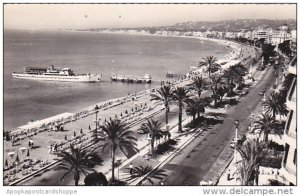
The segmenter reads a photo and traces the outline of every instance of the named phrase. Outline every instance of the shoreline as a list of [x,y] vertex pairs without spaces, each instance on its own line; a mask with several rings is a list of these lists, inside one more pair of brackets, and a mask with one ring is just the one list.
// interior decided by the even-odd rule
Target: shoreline
[[[86,130],[88,126],[95,127],[94,126],[95,105],[101,106],[101,112],[99,109],[99,117],[100,115],[104,118],[104,113],[120,114],[120,112],[124,112],[126,108],[126,110],[130,111],[130,108],[136,106],[136,105],[142,109],[142,105],[149,105],[146,107],[156,107],[158,103],[153,103],[148,100],[151,89],[156,88],[160,85],[136,92],[136,94],[132,94],[127,96],[109,99],[105,101],[95,103],[89,106],[81,108],[72,116],[62,120],[69,122],[65,126],[71,128],[65,133],[58,133],[54,131],[47,131],[47,134],[45,130],[49,129],[49,127],[44,127],[42,133],[35,134],[34,131],[32,137],[36,137],[35,143],[44,142],[43,146],[38,151],[40,151],[39,155],[34,158],[39,158],[42,154],[42,161],[46,160],[46,162],[55,158],[55,155],[50,154],[43,152],[48,149],[46,148],[49,143],[54,141],[63,142],[62,135],[68,134],[67,138],[72,138],[73,132],[74,130],[74,139],[75,137],[75,130],[78,134],[79,131],[78,128],[84,129],[83,133],[87,133],[84,137],[83,143],[86,142],[86,143],[90,142],[90,138],[86,135],[89,135],[88,130]],[[237,46],[232,48],[230,53],[232,57],[236,57],[237,52],[234,49],[238,49],[237,44],[233,43]],[[17,147],[13,147],[14,151],[18,151],[19,147],[24,146],[27,142],[23,141],[23,144]],[[182,84],[187,80],[177,80],[175,83],[178,85]],[[4,157],[11,162],[7,154],[7,149],[4,152]],[[115,117],[114,116],[107,114],[105,119],[111,118]],[[37,139],[44,135],[42,138],[48,137],[50,139],[42,140]],[[149,110],[143,114],[146,115],[150,113]],[[139,117],[134,115],[133,121]],[[225,44],[229,41],[223,40]],[[56,121],[57,124],[62,122]],[[10,146],[3,145],[7,148]],[[194,37],[187,37],[190,38],[196,38]],[[140,97],[143,100],[139,100]],[[111,109],[113,111],[107,111]],[[104,119],[101,120],[103,123]],[[214,41],[219,41],[218,39]],[[9,144],[4,141],[4,143]],[[26,141],[28,138],[25,138]],[[127,118],[131,120],[133,119]]]
[[[36,31],[40,31],[47,32],[45,31],[52,32],[50,31],[61,32],[81,33],[92,33],[97,34],[101,33],[106,34],[122,34],[131,35],[146,36],[165,37],[171,37],[178,38],[203,40],[207,41],[211,41],[221,45],[226,45],[226,40],[217,40],[205,38],[189,36],[182,36],[162,35],[150,34],[134,33],[136,34],[131,33],[111,32],[102,32],[82,31],[74,31],[68,30],[70,31],[64,30],[33,30]],[[96,104],[101,103],[110,102],[108,101],[114,100],[120,98],[124,98],[122,97],[111,97],[109,98],[101,101],[97,100],[95,102],[88,105],[82,105],[77,108],[77,109],[63,111],[66,112],[77,113]],[[233,52],[234,48],[227,48],[227,52],[223,54],[221,54],[223,58],[230,55]],[[43,117],[44,118],[39,119],[35,119],[35,121],[41,121],[47,118],[49,118],[57,115],[62,113],[52,113],[51,115]],[[26,125],[29,123],[23,123],[25,124],[21,124],[17,127],[11,128],[7,130],[11,131],[14,131],[18,129],[18,128]],[[174,80],[171,78],[163,78],[160,80],[165,81]],[[149,87],[152,88],[157,88],[156,84]],[[30,31],[32,30],[27,30]],[[183,73],[186,74],[188,73]],[[143,89],[146,90],[148,89]]]

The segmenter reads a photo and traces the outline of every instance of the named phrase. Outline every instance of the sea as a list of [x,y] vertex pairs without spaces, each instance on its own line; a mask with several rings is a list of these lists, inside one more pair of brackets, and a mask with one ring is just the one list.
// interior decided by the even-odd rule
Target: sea
[[[65,112],[75,112],[81,109],[99,102],[122,96],[159,85],[161,80],[166,80],[165,76],[167,71],[184,74],[189,72],[190,66],[197,66],[198,62],[204,57],[208,55],[213,55],[220,59],[228,52],[228,48],[211,41],[187,38],[160,36],[139,35],[87,32],[45,31],[17,30],[4,30],[4,48],[3,91],[4,131],[11,131],[33,120],[39,120],[53,116]],[[99,83],[74,83],[47,81],[36,81],[16,79],[12,79],[12,72],[23,72],[25,67],[30,66],[45,67],[52,65],[58,68],[70,67],[76,73],[102,73],[102,81]],[[130,84],[118,82],[112,82],[110,79],[111,73],[141,75],[150,74],[154,82],[151,84]]]

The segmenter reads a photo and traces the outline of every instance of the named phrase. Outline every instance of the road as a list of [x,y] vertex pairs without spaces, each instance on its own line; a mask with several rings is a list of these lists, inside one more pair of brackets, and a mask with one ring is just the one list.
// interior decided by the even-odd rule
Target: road
[[169,175],[164,181],[164,185],[199,185],[199,182],[203,180],[203,178],[210,170],[225,148],[230,148],[228,144],[234,137],[235,133],[234,121],[238,119],[240,123],[239,128],[239,135],[241,135],[243,130],[244,132],[250,123],[249,116],[249,112],[253,111],[263,98],[257,94],[259,90],[271,87],[275,80],[272,70],[272,68],[268,67],[262,80],[258,81],[255,87],[252,88],[247,96],[241,98],[236,106],[229,108],[226,113],[228,116],[223,119],[223,123],[215,126],[210,134],[202,141],[198,138],[197,138],[179,153],[169,162],[160,169],[166,170]]

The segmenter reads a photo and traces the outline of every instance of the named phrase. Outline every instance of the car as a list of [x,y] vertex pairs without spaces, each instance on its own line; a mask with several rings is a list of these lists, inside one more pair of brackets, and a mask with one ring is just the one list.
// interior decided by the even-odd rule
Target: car
[[142,134],[146,134],[146,132],[140,129],[140,130],[137,131],[137,133]]
[[267,67],[263,66],[259,66],[259,68],[258,66],[256,70],[261,71],[262,71]]

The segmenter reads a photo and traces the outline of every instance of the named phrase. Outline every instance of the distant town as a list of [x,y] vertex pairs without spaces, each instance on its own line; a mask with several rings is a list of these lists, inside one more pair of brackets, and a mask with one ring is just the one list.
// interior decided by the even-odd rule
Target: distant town
[[60,30],[83,31],[108,32],[129,33],[152,34],[161,35],[184,36],[189,36],[210,38],[221,39],[227,39],[232,40],[236,39],[240,41],[255,44],[265,43],[266,44],[277,45],[282,43],[286,41],[291,42],[291,47],[295,52],[296,42],[296,20],[277,20],[255,19],[241,20],[243,19],[237,19],[235,20],[229,20],[213,22],[191,22],[179,23],[172,26],[152,27],[130,28],[98,28],[76,29],[60,29]]

